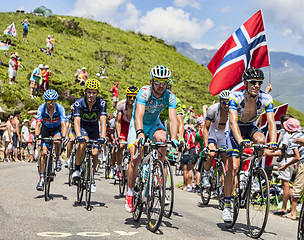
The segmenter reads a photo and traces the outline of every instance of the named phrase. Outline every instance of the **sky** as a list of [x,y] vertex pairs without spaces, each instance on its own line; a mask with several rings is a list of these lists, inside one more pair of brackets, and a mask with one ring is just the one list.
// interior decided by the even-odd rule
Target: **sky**
[[[54,0],[50,1],[40,0],[16,0],[8,3],[0,0],[0,12],[13,12],[17,9],[22,8],[27,12],[33,11],[37,7],[44,6],[52,10],[54,14],[76,16],[88,18],[108,23],[115,27],[125,30],[131,30],[155,36],[164,40],[172,42],[177,41],[184,41],[188,42],[195,48],[217,49],[227,40],[229,36],[253,15],[253,14],[262,8],[264,19],[264,23],[266,30],[268,46],[270,51],[288,52],[299,55],[304,55],[304,0],[298,0],[194,0],[86,0]],[[2,26],[3,30],[8,26]]]

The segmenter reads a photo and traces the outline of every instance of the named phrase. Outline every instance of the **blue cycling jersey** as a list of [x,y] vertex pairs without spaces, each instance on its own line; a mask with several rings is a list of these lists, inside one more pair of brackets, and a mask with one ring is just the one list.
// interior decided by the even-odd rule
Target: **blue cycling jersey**
[[74,104],[75,109],[74,110],[74,117],[80,117],[81,119],[80,125],[93,126],[98,126],[98,122],[101,115],[107,115],[106,108],[106,101],[98,97],[97,96],[96,101],[92,107],[91,111],[86,103],[85,96],[81,98],[77,99],[75,103]]
[[229,105],[229,109],[237,110],[239,118],[239,124],[246,124],[254,122],[260,115],[263,109],[265,108],[266,112],[266,113],[271,112],[273,112],[273,100],[270,94],[260,91],[256,100],[256,105],[257,113],[255,117],[248,122],[245,123],[240,121],[241,118],[244,110],[245,104],[245,97],[246,89],[238,91],[233,92],[230,94]]
[[60,125],[62,121],[66,121],[65,110],[63,106],[57,103],[55,103],[55,108],[54,112],[52,116],[49,115],[46,105],[46,103],[45,103],[41,105],[40,105],[37,112],[37,116],[36,118],[37,122],[42,122],[42,124],[48,128],[55,128]]
[[67,114],[66,117],[66,122],[69,123],[70,128],[73,130],[74,130],[74,117],[73,112],[71,112]]
[[149,85],[141,88],[136,97],[136,100],[133,109],[132,118],[135,119],[136,107],[137,104],[141,104],[145,105],[145,113],[143,119],[143,123],[146,124],[150,124],[155,123],[157,119],[158,119],[160,114],[166,107],[171,108],[176,108],[176,97],[171,91],[167,90],[164,93],[161,98],[155,98],[152,93],[152,87]]

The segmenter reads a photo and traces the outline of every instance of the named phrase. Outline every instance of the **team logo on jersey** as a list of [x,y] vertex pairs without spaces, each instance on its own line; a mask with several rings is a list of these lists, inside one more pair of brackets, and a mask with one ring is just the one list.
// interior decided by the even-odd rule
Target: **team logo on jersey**
[[171,97],[170,95],[169,102],[171,103],[175,102],[175,99],[173,95]]
[[102,105],[103,107],[106,105],[106,101],[102,101],[101,103],[101,107]]
[[75,108],[77,106],[79,106],[79,102],[76,101],[74,104]]
[[149,100],[151,101],[148,103],[152,105],[153,104],[153,100]]
[[83,114],[83,116],[85,119],[89,119],[90,120],[94,118],[97,118],[97,115],[95,111],[92,115],[86,114],[88,113]]

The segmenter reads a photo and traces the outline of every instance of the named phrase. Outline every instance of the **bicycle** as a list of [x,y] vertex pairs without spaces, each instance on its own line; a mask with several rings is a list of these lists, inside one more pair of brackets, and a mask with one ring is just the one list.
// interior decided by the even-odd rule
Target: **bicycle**
[[89,212],[92,209],[91,204],[91,187],[94,181],[93,157],[92,154],[93,144],[102,144],[104,143],[104,139],[92,140],[87,140],[83,138],[84,139],[78,139],[77,142],[82,142],[87,144],[85,151],[85,156],[81,166],[81,173],[80,177],[77,181],[76,179],[77,191],[77,201],[80,205],[81,204],[84,191],[85,191],[85,200],[86,208]]
[[106,155],[105,170],[105,179],[109,179],[110,169],[112,157],[111,155],[113,146],[110,142],[107,142],[106,147]]
[[[48,142],[48,147],[46,155],[45,171],[44,178],[44,195],[45,201],[48,201],[50,197],[50,186],[52,181],[54,181],[54,178],[56,175],[55,171],[56,167],[56,160],[54,161],[55,158],[54,153],[55,155],[54,150],[53,143],[54,141],[58,141],[62,142],[62,139],[50,137],[46,138],[42,138],[40,137],[36,139],[47,142]],[[62,149],[61,153],[63,151],[63,147],[62,145]]]
[[72,175],[75,170],[75,163],[76,151],[76,147],[77,145],[75,140],[74,139],[72,146],[72,148],[70,157],[70,161],[68,167],[68,173],[69,171],[68,179],[68,183],[70,187],[73,184]]
[[[239,208],[246,208],[247,225],[249,233],[252,238],[259,238],[262,234],[266,226],[267,221],[269,212],[269,198],[270,200],[269,185],[268,178],[266,174],[265,170],[259,167],[259,151],[269,146],[261,144],[253,144],[253,155],[249,155],[244,153],[244,146],[240,146],[240,165],[237,176],[238,182],[235,190],[234,199],[232,200],[233,206],[232,210],[233,220],[232,222],[225,222],[226,228],[232,228],[236,222],[239,211]],[[249,166],[247,173],[243,171],[243,161],[250,161]]]
[[[210,184],[210,188],[203,185],[204,170],[204,165],[202,165],[201,169],[200,190],[201,194],[201,198],[204,205],[206,205],[210,202],[211,195],[215,190],[218,200],[220,209],[223,210],[224,206],[224,179],[226,174],[225,170],[225,166],[221,159],[221,154],[226,153],[226,149],[220,148],[216,150],[210,150],[208,151],[216,153],[215,161],[215,165],[213,170],[211,170],[211,174],[208,176]],[[203,158],[203,151],[202,151],[199,156]]]
[[176,162],[177,162],[175,166],[175,174],[176,176],[183,175],[183,171],[181,163],[181,159],[183,154],[182,155],[183,149],[182,151],[182,146],[181,146],[179,147],[178,148],[178,156]]
[[[149,142],[144,144],[145,150],[145,154],[140,165],[139,165],[137,177],[135,182],[134,191],[133,206],[134,210],[132,214],[134,221],[138,222],[140,219],[144,204],[146,208],[148,224],[148,228],[151,232],[155,232],[159,227],[161,223],[164,212],[165,202],[165,176],[163,163],[159,159],[158,153],[158,149],[162,147],[167,147],[167,144],[162,143],[158,142],[154,143]],[[138,150],[143,145],[139,144],[137,152],[134,156],[134,158],[138,157],[140,151]]]

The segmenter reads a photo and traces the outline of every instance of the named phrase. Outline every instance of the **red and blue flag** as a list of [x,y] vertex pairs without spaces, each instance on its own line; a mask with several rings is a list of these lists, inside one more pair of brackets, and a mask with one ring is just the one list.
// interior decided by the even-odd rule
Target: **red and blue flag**
[[216,53],[207,66],[213,77],[212,81],[209,87],[210,92],[213,96],[226,89],[238,90],[243,87],[242,75],[246,68],[252,67],[261,68],[269,65],[269,56],[267,46],[265,29],[261,10],[256,13],[238,29],[227,40]]

